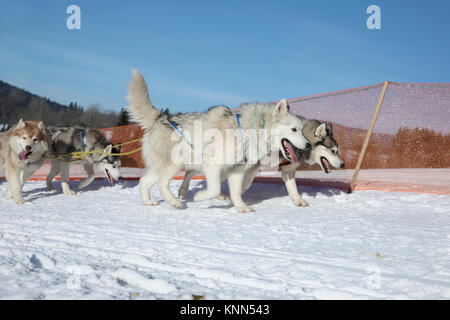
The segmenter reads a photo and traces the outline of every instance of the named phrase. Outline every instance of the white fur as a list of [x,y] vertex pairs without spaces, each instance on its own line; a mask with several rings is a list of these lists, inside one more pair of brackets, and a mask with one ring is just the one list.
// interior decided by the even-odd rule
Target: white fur
[[[181,145],[188,145],[174,131],[163,118],[158,118],[160,114],[153,106],[148,95],[147,86],[142,76],[137,71],[133,71],[132,78],[129,85],[128,99],[130,103],[129,109],[133,119],[139,123],[145,130],[142,144],[143,148],[143,157],[147,167],[147,173],[140,179],[140,190],[142,202],[146,205],[155,205],[160,204],[150,199],[149,190],[156,183],[166,201],[175,208],[183,207],[182,202],[172,194],[169,188],[170,181],[177,172],[184,169],[204,173],[207,183],[207,188],[196,193],[193,201],[199,201],[214,198],[220,196],[220,183],[223,178],[227,178],[229,183],[231,200],[239,212],[250,212],[254,210],[244,203],[241,196],[245,171],[254,165],[240,163],[245,157],[249,163],[254,164],[274,150],[281,150],[281,138],[286,138],[296,147],[302,149],[306,147],[307,141],[301,133],[302,125],[300,120],[288,111],[287,101],[283,99],[277,104],[248,104],[241,107],[241,131],[238,130],[237,121],[228,108],[224,107],[215,107],[204,113],[190,113],[172,117],[180,123],[186,136],[194,137],[195,123],[199,121],[202,125],[203,132],[218,132],[215,136],[203,135],[200,139],[200,145],[194,143],[194,152],[200,152],[202,156],[200,162],[193,162],[180,161],[178,154],[173,151]],[[277,130],[280,134],[276,137],[270,134],[265,137],[259,137],[255,143],[246,136],[252,132],[262,130],[262,124],[266,124],[266,129]],[[246,155],[242,155],[243,141],[238,138],[234,144],[234,136],[230,141],[227,135],[229,129],[242,133],[245,138]],[[267,151],[259,151],[255,144],[268,145]],[[296,128],[298,132],[293,132],[291,128]],[[229,162],[230,157],[233,161]]]

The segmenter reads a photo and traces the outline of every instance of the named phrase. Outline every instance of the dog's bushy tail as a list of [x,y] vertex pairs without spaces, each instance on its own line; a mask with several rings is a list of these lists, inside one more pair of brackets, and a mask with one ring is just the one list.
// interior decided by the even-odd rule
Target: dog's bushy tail
[[128,108],[129,109],[132,120],[138,123],[145,129],[150,128],[158,117],[160,113],[153,105],[151,100],[149,97],[147,85],[142,75],[136,70],[132,70],[132,77],[129,86],[128,94],[127,99],[130,104]]

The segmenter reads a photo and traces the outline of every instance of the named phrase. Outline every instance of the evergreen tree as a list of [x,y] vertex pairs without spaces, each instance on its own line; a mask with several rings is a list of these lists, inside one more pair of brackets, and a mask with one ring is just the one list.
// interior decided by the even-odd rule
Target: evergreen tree
[[117,126],[122,126],[131,124],[130,123],[130,118],[128,112],[125,108],[121,108],[121,110],[118,119]]

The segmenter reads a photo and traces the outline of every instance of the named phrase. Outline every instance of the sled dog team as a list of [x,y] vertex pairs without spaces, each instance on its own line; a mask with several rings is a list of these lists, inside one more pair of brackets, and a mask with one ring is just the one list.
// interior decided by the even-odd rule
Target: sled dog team
[[[98,130],[82,127],[46,129],[42,121],[25,121],[21,118],[18,123],[6,132],[0,134],[0,173],[5,171],[6,181],[6,199],[13,198],[17,204],[23,204],[24,200],[21,191],[25,182],[31,177],[33,173],[43,165],[47,156],[51,163],[51,170],[47,178],[47,186],[49,190],[53,190],[52,179],[61,172],[61,184],[64,194],[70,195],[74,194],[69,187],[69,170],[71,164],[81,164],[89,176],[79,184],[78,188],[81,189],[89,185],[94,179],[94,167],[103,170],[110,183],[114,185],[114,179],[120,178],[120,156],[107,155],[113,153],[119,153],[120,149],[114,149],[112,144]],[[66,154],[74,152],[85,152],[91,152],[78,160],[74,160]],[[56,154],[62,155],[55,158]]]
[[[243,201],[242,195],[251,185],[259,169],[271,159],[275,159],[280,166],[282,179],[294,204],[301,207],[309,205],[298,193],[294,174],[303,161],[309,165],[318,164],[326,174],[333,168],[344,168],[344,162],[339,156],[339,147],[333,136],[332,124],[303,118],[291,113],[286,98],[277,103],[252,103],[241,105],[238,115],[226,106],[216,106],[202,113],[171,114],[157,110],[150,99],[146,82],[138,71],[133,70],[128,93],[129,109],[131,116],[145,131],[142,141],[142,154],[147,169],[139,184],[140,195],[144,205],[154,206],[160,203],[150,198],[150,188],[156,184],[165,200],[174,208],[183,208],[183,203],[180,199],[186,195],[190,181],[195,174],[204,173],[207,187],[194,195],[194,202],[215,198],[228,199],[221,192],[221,183],[227,179],[231,201],[238,212],[253,212],[252,208]],[[78,189],[86,188],[94,179],[94,168],[101,169],[111,184],[120,177],[120,148],[116,148],[98,130],[80,126],[46,129],[43,122],[27,121],[22,120],[0,136],[0,173],[5,171],[7,198],[13,198],[17,204],[23,204],[22,187],[35,171],[41,167],[48,157],[51,163],[51,169],[46,181],[49,190],[54,190],[52,180],[57,174],[61,173],[61,185],[64,195],[74,195],[69,186],[70,164],[81,164],[89,177],[79,183]],[[170,181],[181,169],[187,171],[177,197],[169,189]],[[75,160],[69,155],[74,152],[88,152],[80,159]],[[199,123],[204,133],[196,138],[194,134]]]

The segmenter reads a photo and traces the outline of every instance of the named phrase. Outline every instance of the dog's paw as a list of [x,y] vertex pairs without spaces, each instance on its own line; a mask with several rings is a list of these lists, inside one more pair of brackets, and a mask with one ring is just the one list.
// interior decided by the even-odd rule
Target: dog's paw
[[217,199],[220,200],[230,200],[230,197],[224,194],[219,194],[221,195],[217,196]]
[[248,206],[236,206],[236,210],[240,213],[249,213],[254,212],[254,209],[252,207]]
[[206,190],[202,190],[195,193],[193,200],[195,202],[199,201],[208,200],[210,199],[209,195]]
[[182,202],[177,199],[176,200],[170,201],[169,200],[169,204],[173,207],[177,209],[180,209],[184,207],[184,206],[183,202]]
[[143,201],[143,204],[147,206],[156,206],[160,204],[159,202],[150,200],[145,200],[147,201]]
[[20,205],[25,203],[23,198],[17,198],[19,199],[15,199],[16,204]]
[[301,198],[296,198],[298,199],[293,199],[293,201],[294,205],[298,206],[303,207],[309,206],[309,203]]
[[72,196],[75,195],[75,192],[71,190],[66,190],[62,193],[64,193],[64,195],[68,195]]

